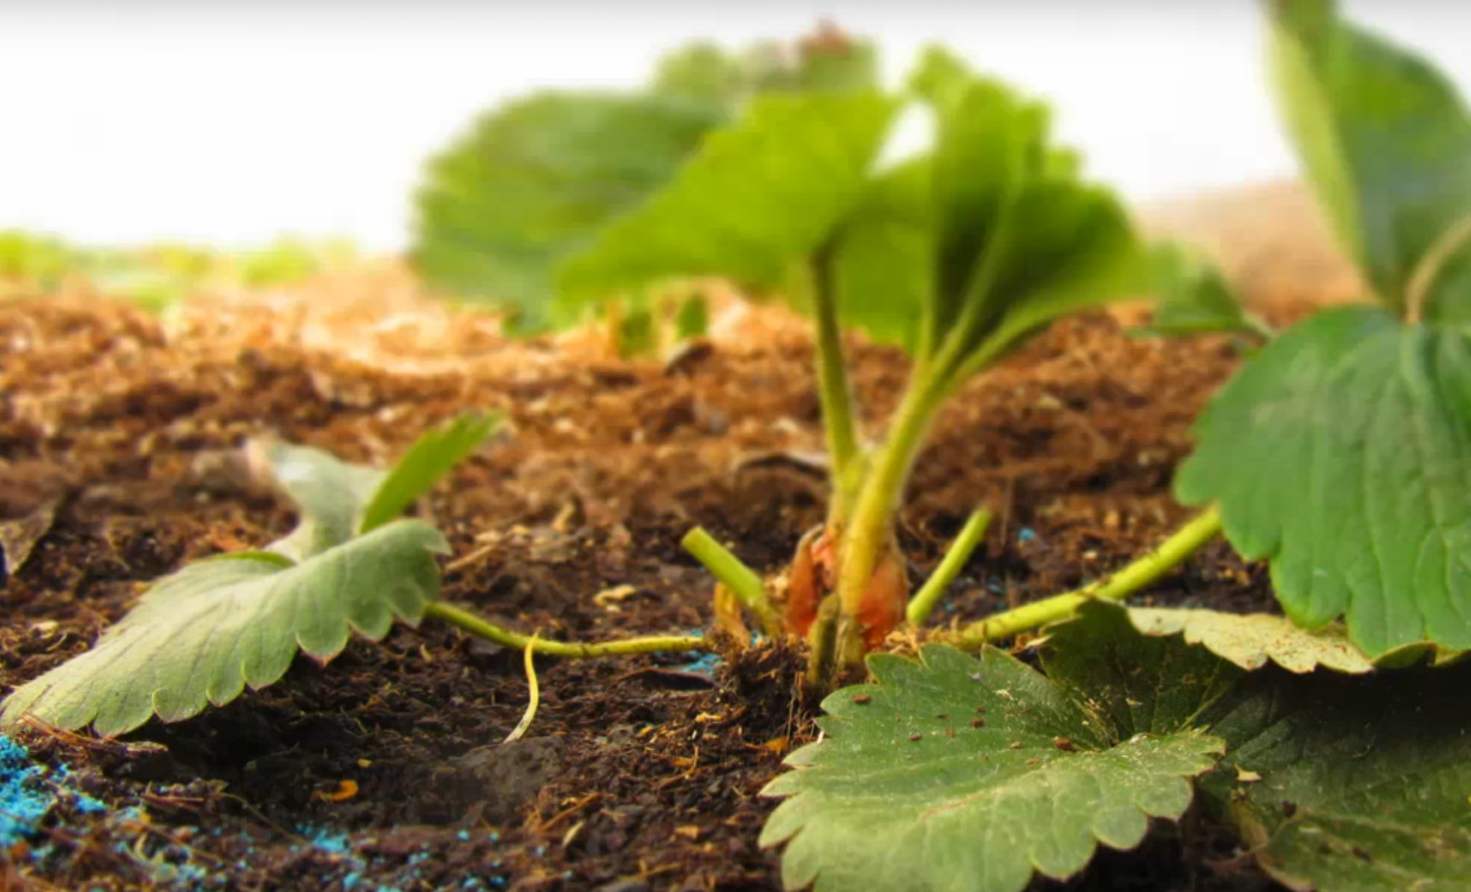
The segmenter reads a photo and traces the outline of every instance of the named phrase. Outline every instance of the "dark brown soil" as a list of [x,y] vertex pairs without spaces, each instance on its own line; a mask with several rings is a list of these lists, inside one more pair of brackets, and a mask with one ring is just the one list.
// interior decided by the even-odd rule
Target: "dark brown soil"
[[[78,654],[131,605],[142,583],[205,554],[270,540],[292,524],[284,507],[221,473],[220,452],[263,432],[329,449],[349,459],[384,463],[426,426],[468,406],[507,410],[514,430],[464,465],[424,506],[454,543],[443,595],[519,629],[578,639],[698,629],[710,622],[710,581],[676,544],[689,526],[702,523],[757,567],[776,568],[822,512],[825,481],[804,459],[822,444],[805,330],[775,310],[725,320],[713,343],[670,365],[610,361],[586,340],[511,345],[496,336],[493,322],[403,297],[401,280],[387,273],[367,283],[369,298],[204,305],[169,324],[108,302],[35,301],[0,304],[0,522],[30,518],[43,535],[4,589],[0,625],[0,691]],[[396,630],[381,644],[357,642],[327,668],[299,660],[283,682],[195,719],[106,741],[33,728],[19,733],[57,792],[41,838],[0,854],[0,889],[394,889],[776,889],[776,856],[755,847],[770,802],[756,797],[788,749],[811,738],[815,708],[793,693],[801,655],[775,645],[692,662],[688,657],[541,664],[542,703],[527,740],[497,748],[528,701],[519,656],[432,623]],[[1064,322],[953,400],[915,474],[900,533],[919,579],[975,504],[990,501],[1001,518],[944,609],[946,621],[974,618],[1102,573],[1146,548],[1187,514],[1169,498],[1171,470],[1187,449],[1189,421],[1237,360],[1228,342],[1131,340],[1113,316]],[[1210,826],[1194,819],[1160,828],[1137,853],[1105,853],[1079,879],[1037,888],[1246,890],[1269,887]],[[1270,610],[1263,574],[1215,545],[1148,595],[1159,602]],[[855,346],[858,384],[871,425],[884,418],[904,380],[905,362],[889,350]],[[624,584],[632,594],[595,600],[594,594]]]

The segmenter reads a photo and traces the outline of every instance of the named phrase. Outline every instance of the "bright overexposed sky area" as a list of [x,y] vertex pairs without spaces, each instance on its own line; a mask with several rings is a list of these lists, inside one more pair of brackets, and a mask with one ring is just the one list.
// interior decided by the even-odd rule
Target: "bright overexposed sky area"
[[[333,2],[322,0],[72,2],[68,0],[0,0],[0,227],[42,230],[93,245],[179,240],[237,247],[259,244],[279,234],[351,236],[368,249],[398,249],[408,242],[419,165],[484,107],[536,87],[635,87],[646,78],[659,51],[704,36],[735,46],[760,38],[797,36],[823,17],[880,42],[887,78],[894,84],[922,46],[935,40],[1055,104],[1060,135],[1085,151],[1091,172],[1138,203],[1289,175],[1295,167],[1274,115],[1262,68],[1262,12],[1254,0],[989,0],[663,2]],[[1460,0],[1360,0],[1343,4],[1349,15],[1427,53],[1463,87],[1471,87],[1471,4]]]

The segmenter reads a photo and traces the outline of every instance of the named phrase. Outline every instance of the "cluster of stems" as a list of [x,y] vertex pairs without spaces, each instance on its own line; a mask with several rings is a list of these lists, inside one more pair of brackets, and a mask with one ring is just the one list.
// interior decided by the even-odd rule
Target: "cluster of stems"
[[[817,380],[830,466],[831,492],[825,526],[802,539],[791,577],[802,560],[812,562],[812,543],[821,541],[824,565],[814,603],[796,628],[789,599],[785,615],[774,601],[767,582],[701,528],[690,530],[682,545],[709,570],[767,635],[805,633],[810,646],[808,681],[825,689],[860,665],[864,654],[900,623],[922,627],[983,538],[992,515],[984,506],[974,510],[927,581],[910,597],[895,532],[896,516],[911,469],[942,403],[961,381],[990,364],[1011,344],[986,328],[995,322],[981,316],[983,301],[965,301],[957,317],[942,324],[928,316],[921,321],[919,344],[907,386],[883,437],[871,443],[862,436],[844,356],[828,252],[822,249],[812,257],[808,278],[816,326]],[[1221,532],[1220,514],[1212,507],[1183,526],[1154,550],[1103,579],[1074,590],[1013,609],[935,636],[962,647],[977,648],[1067,617],[1088,599],[1121,599],[1151,584]],[[436,602],[426,614],[503,645],[547,656],[580,658],[705,649],[709,646],[704,636],[651,636],[596,643],[556,642],[511,632],[458,607]],[[992,271],[983,263],[971,288],[986,286]]]

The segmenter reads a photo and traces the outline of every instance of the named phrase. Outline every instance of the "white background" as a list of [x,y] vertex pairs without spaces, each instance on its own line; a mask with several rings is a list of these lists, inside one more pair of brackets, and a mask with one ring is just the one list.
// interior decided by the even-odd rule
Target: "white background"
[[[1290,175],[1294,165],[1277,127],[1263,75],[1260,9],[1251,0],[1057,0],[941,2],[571,3],[411,2],[83,3],[0,0],[0,226],[39,229],[91,244],[176,239],[238,247],[263,242],[280,233],[349,235],[371,249],[396,249],[406,244],[412,217],[410,197],[422,160],[465,126],[477,109],[538,86],[637,86],[648,74],[655,55],[692,37],[713,37],[734,46],[756,38],[796,36],[824,17],[881,42],[889,82],[896,82],[919,48],[935,39],[1055,104],[1062,137],[1085,150],[1091,171],[1139,202]],[[1344,4],[1350,15],[1432,55],[1466,90],[1471,79],[1471,3],[1362,0]]]

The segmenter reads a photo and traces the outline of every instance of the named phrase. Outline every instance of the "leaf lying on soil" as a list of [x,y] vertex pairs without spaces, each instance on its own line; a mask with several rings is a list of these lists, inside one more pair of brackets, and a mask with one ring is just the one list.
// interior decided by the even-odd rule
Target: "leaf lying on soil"
[[[1235,707],[1213,723],[1213,731],[1229,740],[1230,753],[1221,770],[1201,784],[1210,804],[1234,824],[1267,872],[1291,888],[1369,892],[1450,892],[1465,889],[1471,870],[1471,718],[1466,711],[1466,691],[1471,688],[1471,666],[1445,669],[1419,669],[1352,678],[1327,673],[1285,678],[1277,673],[1253,674]],[[1261,779],[1242,784],[1240,774]]]
[[439,588],[434,554],[448,551],[441,534],[421,521],[401,520],[296,564],[271,552],[245,552],[196,563],[156,583],[126,617],[103,634],[93,649],[18,688],[6,701],[0,723],[12,724],[28,713],[59,728],[74,729],[92,723],[98,733],[109,737],[136,728],[156,714],[166,722],[192,717],[210,704],[222,705],[238,697],[248,683],[254,690],[278,681],[299,648],[323,663],[342,651],[352,629],[374,641],[386,635],[394,619],[416,623]]
[[264,550],[235,553],[200,561],[154,583],[133,610],[101,636],[94,648],[16,689],[4,702],[0,725],[14,724],[27,714],[64,729],[77,729],[90,723],[100,735],[116,735],[137,727],[154,715],[165,721],[178,721],[237,698],[248,684],[253,690],[276,682],[286,672],[298,649],[324,663],[342,651],[353,631],[375,641],[386,635],[395,619],[416,624],[440,587],[435,555],[449,550],[438,530],[421,520],[384,521],[403,510],[478,445],[499,424],[496,416],[467,415],[421,437],[389,473],[344,463],[317,449],[279,444],[266,450],[271,480],[297,504],[301,518],[295,531]]
[[1270,667],[1248,673],[1175,635],[1159,637],[1141,635],[1119,607],[1095,601],[1082,607],[1077,618],[1054,628],[1043,653],[1048,675],[1085,693],[1102,712],[1129,716],[1137,727],[1194,727],[1226,741],[1227,754],[1219,769],[1199,782],[1208,805],[1239,830],[1244,843],[1273,875],[1294,888],[1372,892],[1460,889],[1471,872],[1471,725],[1464,706],[1471,666],[1351,675],[1319,671],[1298,675]]
[[765,794],[790,797],[774,811],[760,839],[764,846],[787,842],[782,875],[787,887],[895,889],[1017,890],[1035,870],[1060,878],[1083,868],[1099,840],[1114,847],[1134,846],[1144,835],[1147,816],[1178,817],[1191,799],[1190,780],[1215,766],[1197,782],[1207,807],[1241,833],[1243,842],[1273,876],[1295,889],[1450,892],[1471,873],[1471,720],[1464,707],[1471,666],[1367,673],[1288,672],[1269,665],[1251,673],[1176,634],[1144,634],[1118,606],[1091,601],[1071,620],[1053,627],[1041,652],[1046,676],[991,648],[976,660],[944,646],[925,647],[918,663],[883,654],[869,659],[877,683],[843,689],[824,701],[823,738],[787,759],[794,770],[768,784]]
[[1293,673],[1307,673],[1320,666],[1344,673],[1357,674],[1372,671],[1375,665],[1349,642],[1342,627],[1334,624],[1315,630],[1303,629],[1284,616],[1269,614],[1235,614],[1203,609],[1173,608],[1126,608],[1129,619],[1138,631],[1150,636],[1182,635],[1187,643],[1201,645],[1216,655],[1246,670],[1257,670],[1269,661]]
[[1098,843],[1128,849],[1142,841],[1150,817],[1179,817],[1192,799],[1189,778],[1211,768],[1222,746],[1218,739],[1190,728],[1151,733],[1113,722],[1073,692],[1000,651],[987,648],[978,660],[946,646],[924,647],[919,663],[881,654],[869,659],[877,683],[841,689],[823,701],[829,715],[819,721],[826,738],[793,754],[787,762],[797,768],[768,784],[764,794],[790,797],[775,810],[760,836],[762,846],[788,842],[782,865],[786,888],[901,890],[949,888],[1006,892],[1023,888],[1035,870],[1052,877],[1067,877],[1084,867]]
[[1471,340],[1462,330],[1401,324],[1387,312],[1363,306],[1324,311],[1290,329],[1250,360],[1213,400],[1196,424],[1197,449],[1176,475],[1176,495],[1186,504],[1220,503],[1226,536],[1246,558],[1270,557],[1273,585],[1286,613],[1302,626],[1316,628],[1346,612],[1349,638],[1371,657],[1424,640],[1458,651],[1471,647]]

